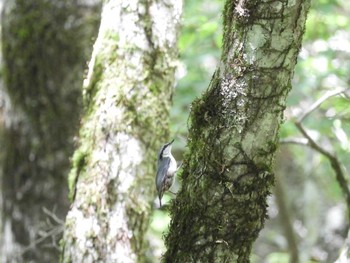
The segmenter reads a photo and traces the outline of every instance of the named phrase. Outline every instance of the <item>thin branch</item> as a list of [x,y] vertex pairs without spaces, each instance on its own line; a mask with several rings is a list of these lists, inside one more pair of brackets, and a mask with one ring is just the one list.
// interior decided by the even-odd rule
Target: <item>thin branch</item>
[[[350,220],[350,191],[347,178],[342,168],[341,163],[335,155],[321,146],[314,141],[303,127],[302,122],[305,118],[320,106],[323,102],[332,97],[339,94],[344,93],[347,97],[346,91],[350,90],[350,88],[339,89],[334,91],[330,91],[324,94],[323,96],[310,106],[310,108],[304,112],[301,116],[294,121],[294,124],[304,137],[305,138],[290,138],[282,139],[279,143],[286,144],[295,144],[299,145],[308,146],[314,150],[318,152],[327,158],[331,165],[331,166],[335,173],[337,181],[345,197],[345,202],[347,203],[348,213],[348,217]],[[298,248],[294,242],[293,236],[288,234],[293,234],[293,232],[287,233],[289,243],[292,253],[296,260],[298,260]],[[290,230],[288,224],[286,227],[286,232]],[[349,228],[349,225],[346,227]]]
[[293,144],[302,145],[306,145],[308,144],[308,140],[305,138],[284,138],[279,140],[280,144]]
[[328,99],[339,94],[344,93],[349,90],[350,90],[350,88],[341,88],[343,89],[338,89],[333,91],[329,91],[324,94],[324,95],[311,105],[309,109],[304,112],[298,119],[297,122],[300,123],[311,113],[319,107],[320,107],[321,104]]
[[283,143],[289,143],[293,144],[306,145],[323,155],[329,160],[330,164],[336,175],[336,179],[338,182],[342,191],[345,196],[345,200],[347,204],[348,210],[348,216],[350,219],[350,191],[347,179],[342,169],[341,164],[337,157],[330,152],[325,149],[314,141],[307,132],[301,124],[304,119],[321,105],[323,102],[332,97],[350,90],[350,88],[344,88],[326,92],[323,96],[310,106],[310,108],[303,113],[294,123],[297,128],[302,134],[306,139],[296,138],[288,138],[280,141]]
[[52,237],[60,235],[64,230],[64,226],[62,225],[55,227],[48,231],[49,232],[44,232],[40,234],[41,236],[32,242],[26,247],[25,247],[21,253],[22,255],[31,250],[35,248],[35,247],[46,239],[50,237]]
[[307,145],[318,152],[326,157],[329,161],[336,175],[336,179],[341,187],[342,191],[345,196],[345,200],[347,204],[348,210],[348,216],[350,219],[350,191],[348,186],[348,182],[344,173],[341,167],[341,164],[338,158],[315,142],[309,135],[304,128],[301,123],[297,122],[295,122],[295,124],[298,129],[304,136],[308,141]]
[[300,122],[296,122],[294,123],[297,128],[307,140],[308,142],[307,144],[312,148],[328,158],[329,159],[334,158],[332,154],[333,153],[331,153],[323,148],[314,141],[311,137],[306,131]]
[[[54,247],[58,249],[60,248],[57,244],[58,236],[62,234],[64,230],[64,222],[61,218],[60,220],[55,213],[51,211],[44,207],[42,209],[44,213],[48,216],[47,221],[47,223],[50,229],[48,230],[39,230],[37,233],[38,238],[33,241],[26,247],[25,247],[21,253],[22,255],[27,252],[33,249],[39,244],[46,240],[46,239],[51,238],[52,243],[50,247]],[[54,221],[55,225],[51,223],[50,218]]]
[[65,222],[61,219],[57,217],[55,213],[49,210],[45,207],[42,208],[44,213],[50,218],[54,220],[58,225],[64,225]]

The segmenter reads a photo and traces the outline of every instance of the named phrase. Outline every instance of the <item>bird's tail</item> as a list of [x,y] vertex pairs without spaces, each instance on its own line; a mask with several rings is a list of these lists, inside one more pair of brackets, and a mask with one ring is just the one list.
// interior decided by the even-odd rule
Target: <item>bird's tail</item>
[[162,207],[162,201],[161,203],[162,198],[162,194],[160,192],[158,196],[159,198],[160,207]]

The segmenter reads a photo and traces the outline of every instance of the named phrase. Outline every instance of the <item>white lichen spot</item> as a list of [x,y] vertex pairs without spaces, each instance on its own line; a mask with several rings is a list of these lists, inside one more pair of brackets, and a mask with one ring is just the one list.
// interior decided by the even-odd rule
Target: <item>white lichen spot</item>
[[234,88],[235,80],[230,78],[223,78],[221,81],[221,87],[220,92],[222,96],[223,97],[225,98],[223,102],[225,107],[229,106],[228,104],[234,99],[237,97],[237,93],[235,89]]
[[243,97],[239,99],[238,98],[237,104],[238,108],[241,108],[245,106],[246,102],[245,98]]
[[153,20],[152,22],[153,43],[156,47],[165,48],[168,46],[175,46],[177,38],[176,30],[178,30],[174,26],[174,21],[179,20],[182,8],[182,1],[167,1],[167,3],[160,1],[156,1],[151,3],[150,10],[150,14]]
[[[116,134],[111,134],[106,142],[104,138],[99,142],[99,146],[92,152],[92,162],[101,175],[100,178],[104,178],[109,181],[118,178],[117,191],[119,193],[127,193],[132,185],[136,176],[137,171],[136,167],[142,162],[142,150],[139,141],[128,134],[120,132]],[[104,174],[101,174],[102,170]]]
[[135,262],[136,255],[130,254],[131,248],[130,240],[133,234],[129,228],[126,220],[124,219],[128,217],[125,214],[124,204],[117,202],[113,207],[109,215],[108,219],[108,223],[109,227],[107,236],[106,237],[106,245],[107,243],[110,251],[111,251],[110,258],[111,262]]
[[244,2],[246,1],[242,0],[239,0],[239,1],[235,8],[235,12],[240,16],[243,17],[248,15],[248,11],[244,6]]
[[116,202],[114,206],[112,211],[109,217],[109,221],[114,223],[110,225],[107,240],[109,242],[113,241],[121,228],[125,228],[125,216],[123,208],[121,203],[120,202]]
[[246,110],[247,98],[246,100],[248,86],[245,81],[244,78],[240,78],[236,79],[228,76],[229,77],[225,77],[221,80],[220,93],[223,98],[223,114],[228,114],[234,117],[228,118],[234,122],[228,125],[234,125],[237,131],[240,133],[242,132],[245,125],[247,119],[246,116]]
[[127,134],[123,133],[117,133],[114,146],[115,148],[116,154],[115,158],[111,161],[111,169],[113,172],[112,177],[118,177],[119,184],[118,185],[118,191],[125,193],[128,191],[130,187],[133,183],[136,176],[137,169],[135,168],[142,162],[142,150],[140,145],[140,141]]
[[140,19],[137,13],[133,12],[128,13],[124,13],[121,17],[119,34],[119,48],[122,52],[124,50],[128,50],[131,48],[135,50],[138,48],[142,50],[146,50],[149,49],[149,42],[144,31],[144,28],[140,25],[139,20]]
[[235,127],[238,132],[238,133],[242,133],[243,130],[246,122],[247,118],[244,114],[243,111],[235,111],[236,114],[234,116],[234,123]]
[[247,96],[247,87],[248,87],[244,79],[245,78],[241,78],[236,81],[235,86],[236,91],[239,95],[246,96]]
[[75,231],[74,235],[76,239],[77,249],[80,250],[81,254],[84,254],[89,244],[89,241],[99,235],[100,229],[100,227],[96,218],[92,217],[85,217],[82,211],[79,210],[74,207],[73,208],[67,216],[67,222],[69,222],[69,220],[74,220],[75,228],[71,228],[75,230]]

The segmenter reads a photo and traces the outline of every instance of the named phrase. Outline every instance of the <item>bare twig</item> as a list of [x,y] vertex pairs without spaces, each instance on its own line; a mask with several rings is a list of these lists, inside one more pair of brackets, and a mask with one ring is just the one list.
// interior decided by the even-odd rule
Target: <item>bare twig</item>
[[55,227],[48,231],[49,232],[41,233],[41,237],[37,238],[35,241],[31,242],[29,246],[25,247],[21,253],[23,254],[32,249],[36,247],[35,246],[39,244],[46,239],[50,237],[53,237],[58,235],[62,233],[63,233],[64,227],[65,226],[62,225]]
[[326,157],[329,161],[336,175],[336,179],[341,187],[342,191],[345,196],[345,200],[347,204],[348,210],[348,216],[350,219],[350,191],[348,186],[348,182],[344,173],[342,169],[341,164],[338,158],[315,142],[309,135],[304,128],[301,123],[297,122],[295,122],[295,124],[298,129],[308,141],[307,145],[318,152]]
[[[57,241],[64,230],[64,222],[62,219],[58,218],[56,214],[53,212],[44,207],[43,208],[43,212],[48,216],[47,221],[48,229],[44,230],[42,229],[38,230],[37,234],[38,238],[31,242],[28,246],[24,248],[21,254],[23,254],[31,250],[48,238],[51,238],[51,245],[43,244],[46,246],[54,247],[58,249],[59,249],[59,247],[57,243]],[[54,222],[50,221],[51,218]]]
[[[343,169],[341,163],[335,155],[320,145],[314,140],[312,138],[304,128],[302,124],[302,121],[315,110],[325,101],[330,98],[339,94],[344,93],[347,97],[346,91],[350,90],[350,87],[345,89],[339,89],[334,91],[330,91],[324,94],[323,96],[310,106],[310,108],[300,115],[294,122],[295,125],[304,137],[305,138],[290,138],[282,139],[279,143],[286,144],[295,144],[299,145],[308,146],[319,153],[326,157],[330,163],[333,170],[335,171],[336,179],[345,197],[345,202],[347,203],[348,213],[348,217],[350,220],[350,191],[347,178]],[[286,228],[286,232],[291,252],[291,256],[294,257],[296,263],[298,259],[298,247],[293,235],[294,233],[292,230],[291,226],[287,224],[285,228]],[[275,185],[278,186],[278,183]]]
[[348,181],[342,168],[341,162],[338,159],[334,154],[324,148],[313,140],[304,128],[302,122],[306,117],[320,106],[323,102],[332,97],[350,90],[350,88],[345,88],[332,91],[326,92],[323,96],[310,106],[310,108],[300,115],[294,123],[297,128],[305,138],[288,138],[281,140],[281,143],[287,143],[308,146],[314,150],[318,152],[324,156],[329,160],[330,164],[336,175],[336,179],[345,197],[348,209],[348,216],[350,219],[350,190],[348,185]]
[[283,138],[285,139],[281,139],[280,142],[282,144],[293,144],[302,145],[306,145],[308,144],[308,140],[305,138]]
[[42,208],[44,213],[48,216],[49,216],[49,218],[53,219],[56,223],[60,225],[64,225],[65,222],[61,219],[56,216],[56,214],[49,210],[45,207]]
[[315,110],[325,101],[330,98],[339,94],[344,93],[349,90],[350,90],[350,88],[341,88],[343,89],[338,89],[333,91],[329,91],[324,94],[324,95],[311,105],[309,109],[304,112],[298,119],[297,122],[301,123],[307,116]]

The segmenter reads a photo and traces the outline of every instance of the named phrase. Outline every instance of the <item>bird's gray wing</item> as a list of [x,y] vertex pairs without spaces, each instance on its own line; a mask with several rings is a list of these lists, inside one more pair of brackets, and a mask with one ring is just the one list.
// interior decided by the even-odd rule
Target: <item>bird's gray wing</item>
[[156,183],[157,191],[160,191],[163,181],[164,180],[170,164],[170,158],[164,158],[158,161],[158,167],[156,179]]

